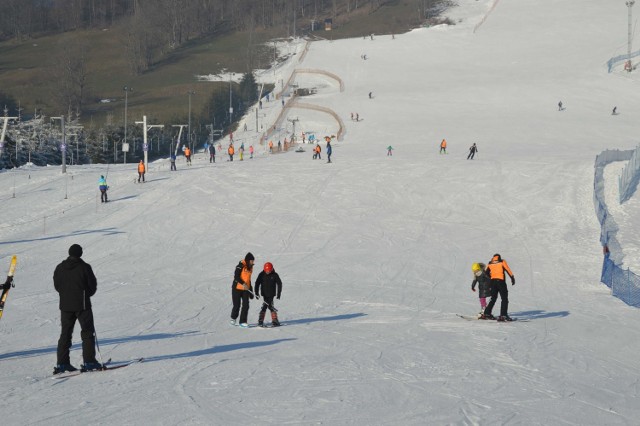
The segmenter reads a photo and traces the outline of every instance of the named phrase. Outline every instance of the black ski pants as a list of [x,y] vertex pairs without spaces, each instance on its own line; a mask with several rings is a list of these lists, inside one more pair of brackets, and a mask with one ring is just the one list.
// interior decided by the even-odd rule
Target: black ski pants
[[248,313],[249,309],[249,305],[250,293],[244,290],[238,290],[234,285],[232,289],[232,298],[233,306],[231,314],[231,318],[235,320],[240,315],[239,323],[247,323]]
[[273,301],[274,297],[273,296],[267,297],[268,296],[263,296],[263,302],[260,313],[265,314],[268,308],[271,312],[274,312],[273,305]]
[[101,190],[101,202],[105,202],[109,201],[107,199],[107,191],[105,190]]
[[497,301],[498,293],[501,299],[501,303],[500,316],[504,316],[508,315],[508,288],[505,280],[497,279],[493,279],[490,281],[491,295],[491,299],[484,312],[487,316],[488,315],[492,314],[492,310],[494,306]]
[[57,364],[70,364],[70,349],[72,345],[72,337],[76,319],[81,327],[82,348],[84,363],[97,362],[95,358],[96,354],[95,348],[94,323],[92,311],[91,309],[81,311],[77,312],[61,311],[61,334],[58,342],[57,355]]

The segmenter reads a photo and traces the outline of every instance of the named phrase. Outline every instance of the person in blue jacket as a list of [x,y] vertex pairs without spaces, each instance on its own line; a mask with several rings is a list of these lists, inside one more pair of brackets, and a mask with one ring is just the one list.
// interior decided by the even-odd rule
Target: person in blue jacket
[[107,195],[108,186],[105,178],[102,174],[101,176],[98,183],[100,192],[101,192],[101,202],[108,202]]
[[331,163],[332,148],[330,139],[327,139],[326,149],[326,153],[327,157],[328,158],[327,163]]

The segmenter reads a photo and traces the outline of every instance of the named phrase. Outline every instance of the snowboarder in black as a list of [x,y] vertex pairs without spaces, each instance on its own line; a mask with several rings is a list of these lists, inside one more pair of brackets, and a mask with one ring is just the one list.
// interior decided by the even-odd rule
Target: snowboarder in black
[[73,244],[68,250],[69,257],[57,266],[53,276],[54,286],[59,295],[59,308],[61,312],[61,333],[57,349],[57,365],[54,370],[54,374],[77,370],[70,362],[70,348],[72,344],[73,330],[77,319],[81,327],[82,349],[84,363],[82,367],[85,371],[101,368],[101,364],[95,359],[96,352],[94,323],[91,302],[91,297],[97,292],[97,280],[90,265],[84,262],[81,258],[83,251],[81,245]]
[[266,310],[269,309],[271,313],[272,322],[272,326],[276,327],[280,325],[277,315],[277,311],[273,308],[273,301],[274,297],[279,300],[281,295],[282,287],[282,282],[279,276],[275,271],[272,263],[268,262],[264,265],[262,273],[260,272],[255,282],[255,293],[258,298],[261,294],[263,297],[263,303],[259,314],[258,325],[263,327]]
[[470,159],[473,160],[475,153],[479,151],[478,150],[475,142],[469,149],[469,154],[467,158],[468,161]]

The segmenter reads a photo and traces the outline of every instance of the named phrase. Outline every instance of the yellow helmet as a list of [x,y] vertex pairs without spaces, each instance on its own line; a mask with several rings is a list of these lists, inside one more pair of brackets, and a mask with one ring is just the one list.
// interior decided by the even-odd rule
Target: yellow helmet
[[472,268],[471,268],[473,272],[475,272],[479,271],[483,269],[479,263],[473,263]]

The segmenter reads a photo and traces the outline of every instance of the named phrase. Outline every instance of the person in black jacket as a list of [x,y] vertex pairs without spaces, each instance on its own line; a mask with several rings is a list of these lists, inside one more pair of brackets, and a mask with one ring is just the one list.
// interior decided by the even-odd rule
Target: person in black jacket
[[276,327],[280,325],[277,314],[277,312],[273,306],[273,301],[274,297],[280,299],[282,288],[282,282],[279,276],[274,270],[272,263],[269,262],[265,263],[262,273],[260,272],[255,282],[255,293],[258,298],[261,294],[263,297],[263,303],[259,315],[258,326],[264,326],[264,319],[267,308],[271,311],[272,326]]
[[59,295],[59,308],[61,312],[61,332],[57,350],[57,364],[53,374],[77,370],[70,362],[70,350],[74,326],[77,319],[81,327],[82,348],[84,363],[82,367],[85,371],[100,368],[101,366],[96,359],[94,322],[90,298],[97,292],[97,280],[90,265],[84,262],[81,258],[83,253],[81,245],[73,244],[68,251],[69,257],[56,267],[53,278],[55,288]]
[[472,291],[475,292],[476,290],[476,285],[478,285],[478,292],[481,309],[480,313],[478,315],[478,319],[487,319],[484,312],[487,305],[486,298],[491,296],[490,278],[488,274],[485,270],[486,266],[484,263],[475,263],[472,265],[472,269],[474,276],[471,286]]

